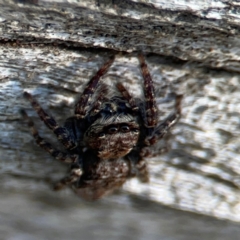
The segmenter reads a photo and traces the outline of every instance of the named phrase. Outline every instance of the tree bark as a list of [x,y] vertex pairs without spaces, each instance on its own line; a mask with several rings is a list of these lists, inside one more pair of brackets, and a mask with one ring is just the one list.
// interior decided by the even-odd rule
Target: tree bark
[[117,1],[100,1],[99,6],[96,1],[65,2],[25,2],[1,1],[0,36],[0,90],[1,94],[0,111],[0,145],[2,177],[1,188],[22,188],[21,181],[27,189],[30,183],[35,192],[42,188],[41,181],[51,182],[63,176],[66,167],[55,161],[36,145],[19,113],[20,109],[24,108],[34,120],[41,134],[51,142],[60,147],[52,135],[39,120],[27,101],[22,96],[23,91],[31,92],[44,108],[61,123],[73,113],[74,102],[79,96],[86,82],[111,55],[116,55],[116,61],[104,78],[107,83],[113,86],[116,82],[121,81],[129,87],[133,95],[141,97],[141,74],[136,56],[139,51],[144,53],[155,84],[159,107],[164,114],[160,96],[171,96],[172,91],[184,95],[182,106],[182,117],[168,138],[169,152],[153,159],[149,159],[150,184],[141,184],[134,180],[124,185],[124,190],[144,198],[178,208],[230,220],[240,221],[240,190],[240,163],[239,146],[240,118],[239,109],[240,105],[239,50],[239,3],[235,1],[186,1],[181,5],[174,0],[157,3],[153,1],[133,1],[129,0]]

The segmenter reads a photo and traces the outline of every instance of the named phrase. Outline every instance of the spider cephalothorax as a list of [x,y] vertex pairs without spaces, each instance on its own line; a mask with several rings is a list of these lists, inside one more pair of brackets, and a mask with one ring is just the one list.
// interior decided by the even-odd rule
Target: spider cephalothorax
[[140,64],[144,81],[143,87],[144,91],[144,100],[137,100],[131,96],[125,87],[120,83],[116,84],[121,96],[107,98],[108,93],[107,86],[100,79],[106,72],[115,59],[111,57],[88,83],[75,107],[75,115],[67,119],[63,127],[59,126],[53,118],[48,115],[34,99],[31,94],[25,92],[24,96],[29,100],[41,119],[53,132],[66,149],[66,153],[55,149],[47,142],[39,136],[38,132],[33,123],[24,110],[22,112],[24,118],[28,120],[28,124],[35,139],[38,145],[48,152],[57,159],[63,162],[71,164],[70,171],[68,175],[56,184],[55,189],[60,189],[66,185],[71,185],[77,194],[87,199],[94,200],[110,192],[119,187],[129,178],[136,176],[143,182],[148,181],[148,174],[145,159],[146,152],[151,156],[151,151],[149,147],[159,141],[177,121],[180,116],[180,109],[181,95],[176,95],[175,112],[170,115],[164,120],[159,122],[159,115],[155,99],[153,83],[146,64],[143,55],[139,55]]
[[85,142],[88,147],[93,149],[97,151],[98,157],[102,159],[115,159],[127,155],[137,144],[139,136],[139,125],[136,121],[135,117],[131,114],[131,108],[127,106],[126,102],[114,99],[110,99],[110,103],[105,105],[105,107],[97,114],[96,119],[89,127],[84,134],[83,142]]

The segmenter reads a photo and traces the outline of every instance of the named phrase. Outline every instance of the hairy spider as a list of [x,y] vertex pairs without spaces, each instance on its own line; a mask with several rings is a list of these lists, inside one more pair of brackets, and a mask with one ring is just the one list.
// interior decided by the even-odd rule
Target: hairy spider
[[68,175],[58,182],[55,186],[55,190],[58,190],[69,184],[78,195],[86,199],[91,200],[97,199],[107,194],[120,187],[129,178],[136,176],[142,182],[148,182],[148,172],[145,157],[154,154],[149,147],[159,141],[179,119],[181,111],[180,107],[182,95],[176,95],[175,108],[175,112],[171,114],[164,120],[159,122],[159,114],[155,99],[153,82],[142,54],[139,54],[139,59],[143,78],[144,100],[138,100],[130,95],[122,83],[117,83],[117,88],[121,95],[109,98],[107,98],[107,86],[100,79],[107,71],[114,61],[114,56],[107,61],[89,81],[75,107],[75,115],[66,120],[64,126],[59,126],[55,120],[44,111],[31,94],[24,92],[24,96],[29,100],[32,106],[46,126],[53,131],[53,132],[66,149],[66,153],[55,149],[52,145],[44,140],[39,134],[33,122],[23,109],[22,114],[27,121],[32,134],[38,145],[51,154],[54,158],[70,165],[70,169]]

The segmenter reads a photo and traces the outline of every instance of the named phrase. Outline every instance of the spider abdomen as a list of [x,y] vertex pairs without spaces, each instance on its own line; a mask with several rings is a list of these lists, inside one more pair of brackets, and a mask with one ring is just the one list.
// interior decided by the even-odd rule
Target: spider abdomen
[[85,199],[90,200],[95,200],[103,196],[108,194],[123,185],[130,176],[131,169],[130,168],[129,162],[122,158],[111,160],[107,160],[103,161],[95,158],[93,153],[88,153],[88,161],[84,162],[83,168],[84,172],[82,176],[80,181],[75,183],[72,187],[76,194]]

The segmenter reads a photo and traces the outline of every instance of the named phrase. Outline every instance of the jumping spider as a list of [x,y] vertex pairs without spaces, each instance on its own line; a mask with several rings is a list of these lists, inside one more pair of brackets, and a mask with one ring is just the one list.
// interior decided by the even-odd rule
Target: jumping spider
[[58,190],[69,184],[79,196],[89,200],[97,199],[118,188],[129,178],[136,176],[142,182],[148,182],[148,174],[145,157],[151,155],[151,146],[161,139],[177,121],[179,119],[181,111],[180,107],[182,95],[176,95],[175,108],[175,112],[171,114],[163,121],[159,122],[159,115],[154,93],[154,88],[152,80],[143,56],[140,53],[139,58],[144,84],[143,83],[144,92],[144,100],[139,100],[131,96],[122,83],[117,83],[117,88],[121,96],[107,97],[108,90],[106,85],[100,79],[107,71],[114,61],[114,57],[110,58],[98,71],[88,83],[75,107],[75,115],[67,119],[63,127],[58,125],[56,121],[44,111],[31,94],[24,92],[24,97],[28,99],[32,106],[46,126],[53,131],[53,132],[66,149],[66,153],[55,149],[52,145],[44,140],[39,134],[33,122],[23,109],[22,114],[27,121],[32,134],[36,141],[36,143],[56,159],[66,163],[70,164],[70,170],[68,175],[58,182],[55,186],[55,190]]

